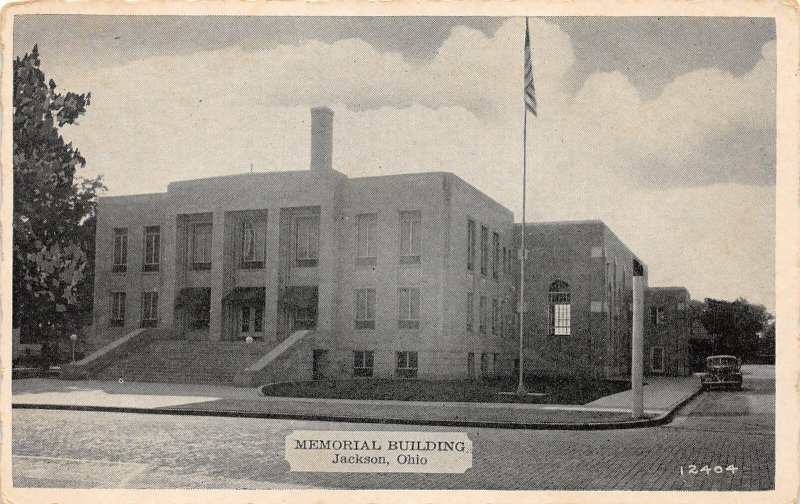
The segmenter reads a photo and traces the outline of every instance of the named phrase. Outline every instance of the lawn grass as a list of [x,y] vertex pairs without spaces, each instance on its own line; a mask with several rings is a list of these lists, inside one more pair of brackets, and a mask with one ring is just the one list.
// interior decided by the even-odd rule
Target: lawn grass
[[325,380],[283,383],[264,386],[261,391],[268,396],[313,398],[453,402],[514,403],[559,404],[580,405],[630,388],[629,383],[620,381],[584,380],[570,378],[526,377],[526,385],[528,392],[545,395],[529,395],[520,397],[514,394],[501,394],[501,392],[515,392],[517,382],[510,378],[500,378],[485,380],[436,380],[367,379],[347,380]]

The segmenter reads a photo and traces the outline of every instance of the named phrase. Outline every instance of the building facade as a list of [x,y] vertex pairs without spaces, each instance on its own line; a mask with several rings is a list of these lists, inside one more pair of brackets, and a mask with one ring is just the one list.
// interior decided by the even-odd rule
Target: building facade
[[98,206],[94,325],[95,347],[141,327],[156,327],[170,339],[235,341],[252,338],[270,348],[298,330],[313,329],[313,367],[315,376],[358,377],[462,377],[494,374],[499,367],[504,335],[513,319],[513,213],[451,173],[430,173],[350,178],[332,169],[333,112],[326,108],[312,109],[311,170],[287,172],[253,173],[170,183],[165,193],[101,198]]
[[[298,331],[311,330],[311,338],[304,338],[303,361],[291,365],[309,371],[309,377],[442,378],[476,378],[516,374],[518,359],[519,250],[523,228],[514,224],[512,212],[454,175],[441,172],[350,178],[333,169],[333,114],[328,108],[313,108],[310,170],[242,174],[170,183],[165,193],[101,198],[97,210],[95,297],[92,347],[98,348],[139,328],[157,328],[160,338],[188,341],[255,342],[255,353],[270,351]],[[525,274],[525,370],[528,374],[622,379],[631,373],[632,275],[648,276],[645,265],[600,220],[527,224],[524,230],[528,255]],[[688,371],[688,310],[686,289],[648,289],[645,321],[647,373],[681,374]]]
[[[613,378],[629,376],[631,363],[632,297],[632,278],[635,272],[647,278],[646,267],[602,221],[574,221],[570,222],[534,223],[525,225],[525,241],[528,252],[525,273],[524,344],[525,372],[532,375],[575,376],[589,378]],[[515,243],[520,244],[523,229],[521,225],[515,225]],[[519,262],[514,263],[515,278],[519,276]],[[506,353],[513,357],[517,352],[510,348]],[[516,337],[508,341],[511,348],[516,343]]]
[[692,328],[689,293],[685,287],[649,287],[645,292],[644,335],[645,333],[644,348],[645,365],[644,369],[646,374],[657,375],[685,376],[691,374],[690,347]]

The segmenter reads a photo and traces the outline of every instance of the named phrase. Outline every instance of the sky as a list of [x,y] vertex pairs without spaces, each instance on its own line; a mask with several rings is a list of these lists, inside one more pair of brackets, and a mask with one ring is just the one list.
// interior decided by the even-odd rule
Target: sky
[[[309,107],[328,104],[335,112],[334,168],[350,176],[438,171],[455,173],[521,216],[524,20],[520,18],[341,18],[72,16],[32,15],[15,17],[14,54],[20,56],[38,44],[44,72],[63,90],[93,93],[88,113],[63,131],[88,161],[81,176],[103,175],[109,195],[165,191],[170,181],[255,171],[301,170],[309,168]],[[528,116],[528,221],[601,219],[648,265],[650,286],[686,285],[693,298],[747,299],[775,311],[775,23],[769,18],[617,18],[551,17],[530,19],[538,116]]]

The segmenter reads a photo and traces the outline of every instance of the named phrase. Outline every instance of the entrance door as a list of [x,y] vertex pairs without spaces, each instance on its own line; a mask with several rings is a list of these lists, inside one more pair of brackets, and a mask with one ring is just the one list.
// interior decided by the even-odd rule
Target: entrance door
[[263,338],[263,320],[264,310],[262,306],[242,305],[239,309],[239,336],[242,340],[249,336],[255,338]]
[[313,349],[313,370],[312,379],[317,380],[323,379],[327,376],[328,368],[328,350],[320,349]]

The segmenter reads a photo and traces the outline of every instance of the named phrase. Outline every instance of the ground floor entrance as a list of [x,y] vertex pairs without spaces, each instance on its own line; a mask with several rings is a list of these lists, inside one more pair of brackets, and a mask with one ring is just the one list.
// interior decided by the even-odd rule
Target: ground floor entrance
[[317,324],[318,304],[318,288],[315,286],[291,286],[285,288],[280,300],[279,306],[281,318],[280,319],[279,334],[286,337],[296,331],[315,329]]
[[236,287],[223,299],[223,312],[225,320],[223,324],[225,339],[242,340],[249,338],[260,340],[265,336],[264,320],[265,310],[265,287]]
[[260,305],[243,305],[239,307],[238,316],[238,326],[239,330],[238,335],[239,339],[245,339],[249,337],[256,339],[260,339],[264,337],[263,325],[264,307]]
[[181,289],[176,297],[175,306],[175,321],[178,334],[189,339],[207,339],[209,328],[211,304],[211,288],[193,287]]

